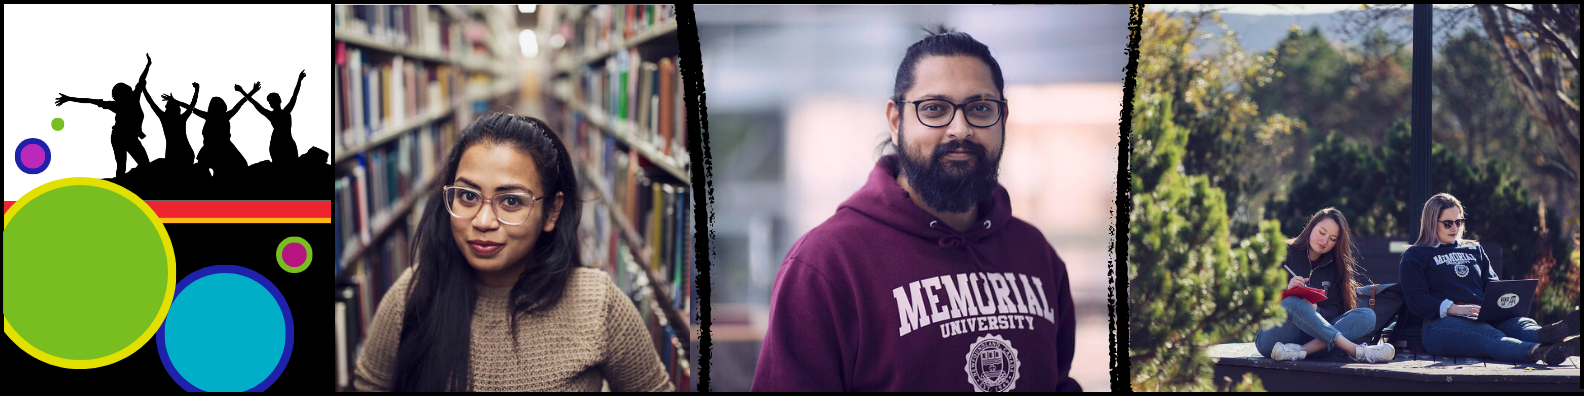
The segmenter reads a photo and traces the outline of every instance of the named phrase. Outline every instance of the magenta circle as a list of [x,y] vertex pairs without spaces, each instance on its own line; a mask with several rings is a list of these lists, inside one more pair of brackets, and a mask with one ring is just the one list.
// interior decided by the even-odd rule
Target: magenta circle
[[36,168],[42,165],[45,157],[44,151],[42,147],[36,144],[29,144],[22,149],[21,156],[22,166],[25,168]]
[[306,260],[306,250],[300,243],[289,243],[282,252],[282,259],[289,267],[297,267],[303,264]]

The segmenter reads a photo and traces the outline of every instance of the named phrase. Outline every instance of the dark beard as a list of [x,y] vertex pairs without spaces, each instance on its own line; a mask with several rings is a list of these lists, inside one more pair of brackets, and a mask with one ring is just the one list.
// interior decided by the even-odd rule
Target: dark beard
[[[915,193],[928,205],[937,211],[961,213],[966,212],[973,206],[987,199],[997,184],[999,157],[990,158],[982,145],[963,139],[954,140],[938,145],[927,160],[913,157],[902,140],[903,133],[899,132],[898,152],[903,171]],[[941,158],[954,150],[966,150],[976,157],[970,160],[941,162]]]

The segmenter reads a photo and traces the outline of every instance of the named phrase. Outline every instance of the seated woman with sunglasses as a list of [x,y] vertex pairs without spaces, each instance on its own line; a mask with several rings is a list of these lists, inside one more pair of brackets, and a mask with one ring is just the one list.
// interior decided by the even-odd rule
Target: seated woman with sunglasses
[[633,304],[603,271],[582,267],[576,237],[581,216],[578,184],[567,149],[543,121],[525,116],[496,113],[485,115],[462,130],[439,177],[450,185],[435,189],[424,208],[413,245],[413,267],[404,271],[379,304],[357,365],[355,384],[359,390],[433,391],[599,391],[606,380],[613,391],[672,391],[651,337]]
[[1471,240],[1462,239],[1465,224],[1463,204],[1450,194],[1442,193],[1430,198],[1424,205],[1419,238],[1403,255],[1399,270],[1405,301],[1409,310],[1424,319],[1422,327],[1422,342],[1427,352],[1438,355],[1495,359],[1508,362],[1531,363],[1542,360],[1549,365],[1556,365],[1579,353],[1579,339],[1565,340],[1569,335],[1577,334],[1579,321],[1576,309],[1562,321],[1542,328],[1535,320],[1523,316],[1496,323],[1479,321],[1457,316],[1477,316],[1487,283],[1498,279],[1482,246]]
[[[1334,208],[1325,208],[1314,214],[1298,237],[1287,240],[1287,258],[1284,264],[1294,274],[1284,289],[1291,289],[1303,286],[1318,286],[1329,297],[1316,305],[1298,296],[1287,296],[1279,302],[1287,314],[1287,320],[1279,326],[1257,332],[1255,343],[1257,352],[1272,359],[1296,361],[1311,357],[1333,356],[1339,351],[1356,360],[1370,363],[1390,361],[1395,355],[1395,349],[1389,344],[1361,345],[1355,342],[1371,331],[1376,320],[1373,311],[1367,308],[1358,308],[1352,291],[1358,286],[1352,278],[1357,266],[1353,253],[1348,224],[1342,213]],[[1305,278],[1296,274],[1309,274]]]

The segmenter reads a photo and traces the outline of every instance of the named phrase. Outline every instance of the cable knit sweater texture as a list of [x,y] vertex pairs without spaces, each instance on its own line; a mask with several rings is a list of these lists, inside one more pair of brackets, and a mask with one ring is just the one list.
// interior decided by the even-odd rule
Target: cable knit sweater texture
[[[517,337],[520,342],[520,355],[513,344],[508,319],[508,287],[478,286],[478,297],[472,321],[471,348],[471,385],[475,391],[600,391],[604,380],[608,380],[612,391],[674,391],[656,352],[656,348],[635,307],[602,270],[579,267],[570,277],[562,300],[547,313],[549,317],[525,316],[518,320]],[[414,268],[409,268],[399,278],[382,300],[369,328],[366,341],[356,367],[357,389],[386,391],[391,389],[409,282]]]

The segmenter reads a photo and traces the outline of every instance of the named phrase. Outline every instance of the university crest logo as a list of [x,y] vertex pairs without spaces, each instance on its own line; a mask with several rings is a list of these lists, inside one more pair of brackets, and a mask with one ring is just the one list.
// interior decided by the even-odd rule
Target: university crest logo
[[1010,391],[1014,388],[1019,377],[1020,364],[1017,350],[1013,348],[1010,342],[996,335],[987,335],[976,339],[966,356],[967,362],[965,369],[968,375],[968,380],[977,392],[1003,392]]

